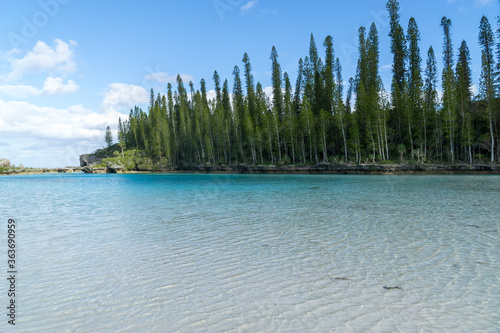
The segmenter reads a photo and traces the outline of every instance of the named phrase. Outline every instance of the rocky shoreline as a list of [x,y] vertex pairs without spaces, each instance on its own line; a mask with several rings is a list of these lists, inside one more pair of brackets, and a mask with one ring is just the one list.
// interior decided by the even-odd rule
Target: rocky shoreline
[[124,155],[103,149],[91,154],[80,155],[80,166],[85,173],[204,173],[264,174],[500,174],[500,164],[473,164],[457,163],[453,164],[421,163],[412,162],[389,164],[367,163],[363,164],[343,163],[329,163],[321,162],[313,165],[307,164],[253,165],[248,164],[226,165],[198,165],[176,166],[167,166],[155,163],[149,158],[138,151],[126,151]]
[[215,173],[248,174],[388,174],[414,174],[418,175],[443,174],[487,174],[500,175],[500,165],[492,164],[420,164],[410,164],[406,163],[396,164],[346,164],[338,163],[334,164],[320,163],[313,165],[248,165],[244,164],[232,165],[198,165],[185,167],[149,166],[136,165],[132,167],[126,168],[119,163],[110,162],[98,164],[92,164],[101,160],[89,160],[85,158],[80,158],[81,167],[49,168],[26,168],[22,166],[15,167],[6,159],[1,159],[0,175],[42,174],[49,173],[67,173],[80,172],[92,174],[117,173]]
[[203,165],[180,168],[181,167],[166,167],[154,169],[147,169],[125,170],[120,165],[108,164],[105,168],[101,167],[94,168],[91,166],[86,166],[82,168],[82,172],[87,173],[197,173],[224,173],[247,174],[500,174],[500,166],[496,165],[479,165],[457,164],[449,165],[427,164],[348,164],[335,164],[319,163],[315,165],[283,165],[279,166],[271,165],[223,165],[215,166]]
[[12,167],[5,170],[0,170],[0,175],[21,175],[34,174],[57,173],[65,173],[82,172],[82,167],[76,167],[54,168],[26,168],[22,167],[22,168],[17,167],[13,168]]
[[66,173],[81,172],[83,168],[79,167],[75,167],[53,168],[31,168],[20,165],[16,167],[15,165],[11,165],[10,160],[2,158],[0,161],[0,175],[9,175],[32,174],[57,173]]

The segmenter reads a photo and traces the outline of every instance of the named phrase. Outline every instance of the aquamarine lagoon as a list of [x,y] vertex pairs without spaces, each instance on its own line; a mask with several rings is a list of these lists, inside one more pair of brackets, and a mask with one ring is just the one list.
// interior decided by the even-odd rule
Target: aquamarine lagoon
[[0,178],[3,262],[1,289],[7,290],[6,226],[8,218],[16,221],[17,262],[16,325],[10,328],[6,317],[8,301],[6,291],[0,297],[3,321],[0,325],[2,332],[496,332],[500,329],[500,176],[439,175],[423,176],[172,174],[76,174],[13,175]]

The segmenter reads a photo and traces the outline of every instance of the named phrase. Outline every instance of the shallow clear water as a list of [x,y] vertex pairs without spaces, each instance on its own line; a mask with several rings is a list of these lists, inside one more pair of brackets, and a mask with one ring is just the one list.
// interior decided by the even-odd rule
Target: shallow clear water
[[[0,177],[2,229],[5,235],[8,217],[17,220],[18,264],[17,324],[12,332],[392,332],[500,332],[500,176],[386,176],[149,174],[117,175],[50,174]],[[6,293],[1,292],[1,308],[5,309],[8,301]],[[0,327],[7,327],[5,313],[1,313]],[[7,290],[7,283],[1,275],[0,288]],[[6,275],[6,263],[0,269]],[[6,248],[5,236],[0,246]]]

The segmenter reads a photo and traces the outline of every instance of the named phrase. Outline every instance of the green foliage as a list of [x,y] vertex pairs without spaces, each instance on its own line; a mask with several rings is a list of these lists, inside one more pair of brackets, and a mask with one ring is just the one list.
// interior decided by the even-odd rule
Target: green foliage
[[444,35],[443,42],[443,65],[442,78],[443,100],[443,130],[448,140],[449,150],[449,155],[451,158],[451,162],[455,162],[455,147],[457,120],[455,109],[455,102],[454,89],[456,82],[453,67],[453,47],[451,39],[451,20],[445,17],[443,17],[441,21],[441,25],[443,28]]
[[95,165],[95,167],[99,168],[105,168],[108,164],[112,164],[119,165],[123,167],[125,171],[147,171],[154,170],[155,163],[153,161],[143,150],[133,149],[124,152],[124,155],[116,154],[112,157],[103,158],[99,164]]
[[178,75],[175,89],[169,82],[165,96],[151,92],[149,108],[145,111],[136,106],[130,111],[128,119],[118,121],[118,143],[97,151],[96,156],[121,165],[129,170],[144,169],[160,169],[165,166],[186,167],[197,165],[273,164],[290,163],[314,164],[321,161],[355,163],[367,162],[392,163],[399,157],[412,161],[472,161],[475,156],[495,155],[493,137],[500,127],[493,83],[496,76],[491,55],[495,47],[487,23],[483,18],[480,28],[480,44],[483,48],[481,95],[475,99],[471,92],[470,58],[466,44],[462,43],[458,53],[457,67],[454,69],[454,52],[451,40],[451,21],[445,18],[441,21],[444,34],[442,79],[443,101],[437,99],[437,63],[433,48],[429,48],[424,72],[419,48],[420,34],[415,19],[410,18],[406,35],[400,23],[400,9],[398,0],[388,0],[387,7],[390,24],[390,50],[393,56],[390,98],[383,86],[379,71],[380,38],[375,24],[358,30],[358,58],[356,76],[350,79],[344,96],[342,66],[335,56],[332,36],[325,37],[322,61],[312,33],[309,43],[309,53],[298,61],[297,79],[293,88],[287,73],[282,73],[276,47],[272,47],[270,59],[272,98],[267,97],[261,82],[254,82],[249,54],[243,54],[241,74],[238,66],[234,66],[231,89],[227,79],[221,79],[215,70],[213,77],[215,97],[208,100],[206,83],[202,78],[199,91],[191,81],[188,85],[189,93]]
[[400,155],[400,161],[404,160],[403,159],[403,157],[406,152],[406,146],[404,144],[400,144],[397,146],[397,150]]
[[105,141],[107,145],[108,149],[113,143],[113,140],[111,131],[109,126],[107,126],[105,134]]
[[491,142],[491,146],[490,150],[491,154],[491,160],[492,164],[494,160],[495,144],[495,139],[494,128],[496,128],[494,118],[494,112],[495,86],[494,88],[495,80],[495,76],[500,74],[495,72],[494,53],[494,37],[492,29],[487,18],[483,16],[480,23],[478,41],[482,49],[481,70],[480,89],[480,93],[487,103],[487,112],[489,120],[489,126]]
[[121,151],[120,150],[120,146],[117,144],[116,144],[109,146],[109,147],[96,150],[95,155],[98,159],[102,159],[104,158],[113,156],[115,152]]

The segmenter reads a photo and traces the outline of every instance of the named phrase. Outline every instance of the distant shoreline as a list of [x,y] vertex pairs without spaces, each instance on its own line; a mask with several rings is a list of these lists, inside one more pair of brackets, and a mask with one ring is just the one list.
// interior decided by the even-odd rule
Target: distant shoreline
[[82,171],[88,173],[202,173],[225,174],[389,174],[484,174],[500,174],[500,165],[495,165],[477,164],[473,165],[463,164],[444,165],[436,164],[344,164],[335,164],[319,163],[315,165],[283,165],[279,166],[271,165],[246,165],[242,164],[229,166],[225,165],[210,166],[206,165],[192,166],[183,168],[177,167],[170,167],[153,170],[124,170],[116,167],[116,165],[109,165],[105,168],[82,167]]
[[0,170],[0,176],[11,175],[24,175],[35,174],[56,173],[65,173],[82,172],[82,167],[75,167],[53,168],[37,168],[11,167],[4,170]]
[[500,165],[474,164],[475,165],[462,164],[445,165],[437,164],[363,164],[332,164],[320,163],[315,165],[284,165],[280,166],[270,165],[234,165],[228,166],[224,165],[214,166],[201,165],[186,168],[170,167],[154,170],[128,170],[98,167],[89,166],[85,167],[47,168],[30,168],[5,170],[0,173],[0,175],[20,175],[54,173],[67,173],[80,172],[92,174],[118,173],[125,174],[154,173],[184,173],[229,174],[331,174],[370,175],[446,175],[444,174],[457,175],[461,174],[468,175],[500,175]]

